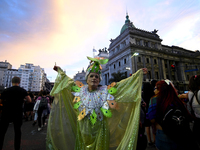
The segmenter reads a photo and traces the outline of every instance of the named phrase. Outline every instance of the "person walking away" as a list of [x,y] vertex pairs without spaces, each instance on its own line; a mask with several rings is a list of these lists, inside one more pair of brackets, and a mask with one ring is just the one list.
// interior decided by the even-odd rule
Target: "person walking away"
[[[48,108],[48,102],[49,100],[46,96],[46,91],[42,91],[42,95],[40,98],[39,96],[37,100],[40,100],[40,102],[37,113],[38,113],[38,131],[41,131],[42,127],[43,126],[44,126],[46,118],[46,116],[45,112],[47,112]],[[41,123],[41,118],[42,120],[42,126]]]
[[34,97],[32,93],[30,92],[28,92],[28,94],[30,97],[32,102],[31,103],[27,102],[25,102],[25,107],[26,105],[25,111],[26,109],[25,116],[26,116],[25,120],[28,121],[30,116],[30,121],[32,121],[34,116],[33,115],[34,100]]
[[37,113],[39,106],[40,100],[37,99],[42,96],[42,94],[43,90],[42,90],[37,94],[38,95],[34,97],[34,105],[33,109],[34,117],[34,121],[32,125],[35,126],[36,122],[37,124],[38,116],[38,111]]
[[23,108],[24,99],[26,99],[27,102],[31,102],[31,99],[29,95],[28,97],[27,91],[19,86],[20,82],[20,78],[18,77],[13,77],[12,80],[12,87],[6,89],[2,92],[1,96],[2,102],[3,100],[2,118],[0,122],[0,150],[2,150],[3,146],[4,138],[10,122],[13,122],[15,135],[14,140],[14,146],[15,150],[19,150],[20,149],[21,141],[21,128],[22,124]]

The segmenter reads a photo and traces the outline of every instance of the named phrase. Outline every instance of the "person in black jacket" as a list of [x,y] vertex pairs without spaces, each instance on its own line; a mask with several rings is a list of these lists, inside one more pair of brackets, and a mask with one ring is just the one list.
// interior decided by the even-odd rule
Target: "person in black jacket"
[[[142,94],[142,98],[146,104],[146,106],[144,110],[145,114],[148,112],[149,104],[149,102],[152,96],[154,96],[154,88],[151,84],[151,83],[148,82],[143,84]],[[154,124],[153,126],[149,119],[147,119],[145,118],[144,124],[146,133],[147,135],[148,145],[150,146],[154,146],[155,142],[155,133],[153,132],[153,139],[151,138],[152,136],[151,137],[151,132],[150,128],[152,127],[152,131],[155,131],[154,130]]]
[[15,137],[14,144],[15,150],[19,150],[20,149],[21,141],[21,130],[23,114],[23,107],[24,99],[28,100],[27,101],[27,102],[31,102],[31,99],[29,95],[28,97],[27,91],[19,86],[20,82],[20,78],[18,77],[13,77],[12,80],[12,84],[13,86],[4,90],[1,95],[1,98],[3,102],[2,114],[0,122],[0,150],[2,150],[3,146],[4,138],[10,122],[13,122],[14,127]]

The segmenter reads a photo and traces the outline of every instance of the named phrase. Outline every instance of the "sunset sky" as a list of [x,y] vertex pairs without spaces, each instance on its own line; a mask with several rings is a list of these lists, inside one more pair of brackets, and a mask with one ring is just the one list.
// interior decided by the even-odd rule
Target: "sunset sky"
[[48,78],[52,81],[55,80],[57,73],[52,70],[55,63],[66,71],[67,75],[73,78],[74,75],[87,67],[89,62],[85,56],[93,56],[93,47],[97,50],[107,47],[108,48],[110,43],[110,39],[116,38],[120,33],[121,28],[124,24],[125,20],[126,12],[128,12],[129,18],[137,28],[148,31],[159,30],[157,34],[163,39],[162,44],[171,46],[174,45],[190,50],[200,50],[200,0],[143,0],[139,1],[133,0],[0,0],[0,61],[3,61],[7,60],[13,67],[13,69],[18,69],[21,64],[30,63],[44,68]]

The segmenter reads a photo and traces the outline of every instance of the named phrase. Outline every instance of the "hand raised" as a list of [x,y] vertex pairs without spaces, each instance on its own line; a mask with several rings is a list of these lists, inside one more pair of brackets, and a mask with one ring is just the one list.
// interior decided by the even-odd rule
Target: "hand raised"
[[59,69],[60,67],[55,65],[53,68],[53,70],[58,71],[58,67]]
[[145,75],[149,72],[148,71],[147,68],[142,68],[144,76]]

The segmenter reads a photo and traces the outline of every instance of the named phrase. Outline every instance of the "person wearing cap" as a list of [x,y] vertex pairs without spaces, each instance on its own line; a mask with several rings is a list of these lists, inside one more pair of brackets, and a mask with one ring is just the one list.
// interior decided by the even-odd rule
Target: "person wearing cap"
[[74,149],[95,150],[122,149],[136,149],[139,124],[139,120],[141,97],[141,90],[143,78],[143,74],[147,74],[147,68],[142,68],[130,77],[107,86],[99,86],[100,81],[102,80],[101,73],[101,64],[106,64],[109,59],[98,59],[87,57],[91,62],[86,72],[85,78],[87,82],[87,86],[78,81],[75,82],[65,74],[61,68],[55,65],[54,68],[58,73],[54,86],[50,94],[54,96],[54,100],[49,118],[47,133],[46,148],[50,150],[53,149],[61,149],[70,150]]

